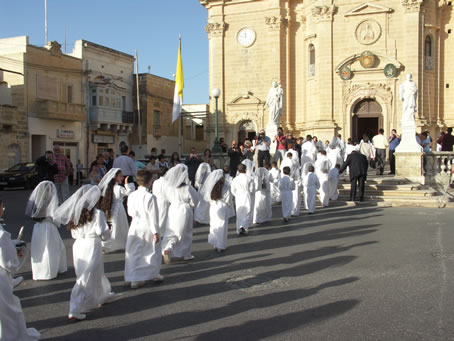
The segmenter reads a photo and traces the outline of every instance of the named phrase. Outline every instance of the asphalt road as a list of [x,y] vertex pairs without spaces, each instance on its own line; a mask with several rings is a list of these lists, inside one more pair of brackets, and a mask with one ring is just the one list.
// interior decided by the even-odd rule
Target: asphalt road
[[[274,218],[271,223],[253,227],[248,237],[235,237],[234,224],[230,224],[229,247],[225,254],[219,256],[207,243],[208,226],[194,228],[194,261],[163,265],[161,273],[167,278],[162,284],[148,284],[137,290],[131,290],[123,280],[124,254],[117,253],[105,255],[105,271],[118,297],[115,301],[88,314],[86,321],[76,323],[67,320],[70,293],[75,281],[72,259],[72,242],[67,231],[61,230],[67,249],[69,271],[52,281],[32,281],[29,264],[23,270],[24,282],[15,291],[21,299],[28,326],[37,328],[42,334],[42,340],[328,340],[454,340],[454,246],[453,211],[449,209],[381,208],[366,205],[353,207],[341,206],[318,210],[314,216],[303,215],[285,224],[281,221],[280,206],[273,209]],[[23,214],[28,191],[0,191],[6,207],[5,220],[14,237],[20,225],[27,226],[25,239],[30,240],[32,224]]]

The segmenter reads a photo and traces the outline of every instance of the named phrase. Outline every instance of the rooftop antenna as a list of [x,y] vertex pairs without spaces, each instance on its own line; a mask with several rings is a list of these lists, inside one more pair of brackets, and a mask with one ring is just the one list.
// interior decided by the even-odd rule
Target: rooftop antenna
[[48,42],[48,29],[47,20],[48,22],[47,17],[47,0],[44,1],[45,11],[45,43],[47,46]]
[[148,65],[148,72],[150,75],[151,71],[151,67],[152,66]]
[[66,26],[65,24],[64,35],[64,51],[66,55],[67,52],[67,37],[66,30]]

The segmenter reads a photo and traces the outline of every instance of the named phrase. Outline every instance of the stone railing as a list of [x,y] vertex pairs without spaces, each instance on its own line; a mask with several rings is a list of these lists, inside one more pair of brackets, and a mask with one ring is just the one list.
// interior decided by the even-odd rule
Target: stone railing
[[454,157],[454,152],[427,152],[423,154],[423,169],[425,180],[425,184],[433,186],[437,188],[442,189],[446,188],[449,180],[451,169],[451,164]]

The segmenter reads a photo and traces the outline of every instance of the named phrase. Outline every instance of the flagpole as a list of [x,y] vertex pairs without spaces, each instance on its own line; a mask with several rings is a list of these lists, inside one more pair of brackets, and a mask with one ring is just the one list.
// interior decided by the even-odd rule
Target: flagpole
[[47,16],[47,0],[44,1],[45,9],[45,43],[47,46],[48,42],[48,32],[47,21],[48,23]]
[[137,101],[138,121],[139,140],[139,144],[141,147],[142,143],[142,134],[141,123],[140,102],[139,83],[139,73],[138,56],[138,52],[136,48],[135,52],[136,56],[136,95]]
[[[179,155],[181,156],[183,152],[183,145],[182,147],[183,141],[182,137],[183,123],[183,119],[180,111],[180,116],[178,132],[179,132],[178,138],[179,150]],[[181,34],[179,34],[179,45],[181,48]]]

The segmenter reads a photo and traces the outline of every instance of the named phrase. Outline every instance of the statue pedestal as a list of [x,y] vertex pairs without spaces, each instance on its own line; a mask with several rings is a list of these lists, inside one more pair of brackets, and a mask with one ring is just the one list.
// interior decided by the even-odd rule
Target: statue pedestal
[[265,130],[266,136],[270,138],[272,142],[271,141],[270,149],[270,153],[273,158],[277,147],[277,143],[272,141],[277,133],[278,127],[274,122],[269,122],[266,127]]
[[401,122],[402,127],[401,142],[395,151],[396,165],[396,175],[399,176],[404,177],[412,181],[424,184],[424,178],[422,169],[423,163],[423,150],[416,139],[416,124],[413,122]]
[[421,153],[423,150],[421,145],[417,142],[416,137],[416,125],[414,122],[402,121],[401,124],[402,133],[401,134],[401,140],[395,151],[398,153]]

